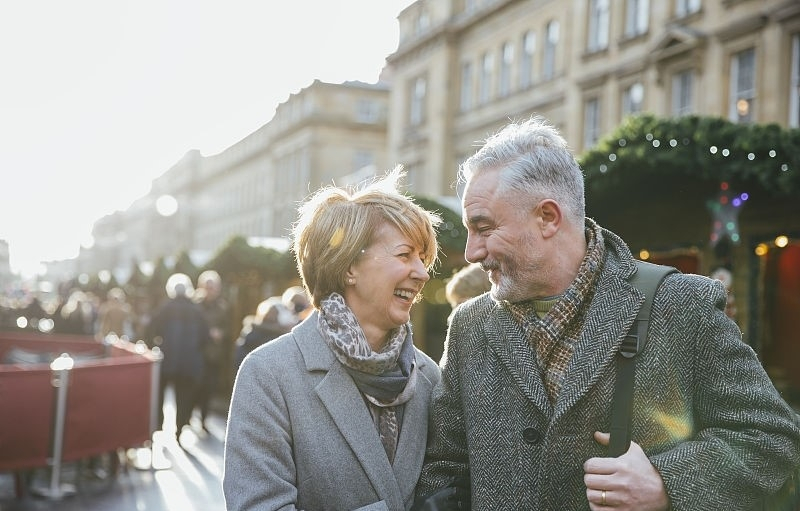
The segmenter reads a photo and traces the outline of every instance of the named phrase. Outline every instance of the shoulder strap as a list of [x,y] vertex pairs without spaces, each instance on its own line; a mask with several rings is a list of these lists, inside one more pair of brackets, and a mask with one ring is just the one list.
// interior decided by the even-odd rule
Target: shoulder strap
[[645,295],[645,300],[636,317],[620,348],[618,370],[612,411],[610,433],[609,456],[617,457],[627,452],[630,444],[631,429],[630,425],[633,407],[633,396],[636,355],[643,350],[647,340],[647,332],[654,295],[662,280],[669,274],[678,271],[673,267],[655,264],[637,260],[637,270],[631,278],[630,283]]

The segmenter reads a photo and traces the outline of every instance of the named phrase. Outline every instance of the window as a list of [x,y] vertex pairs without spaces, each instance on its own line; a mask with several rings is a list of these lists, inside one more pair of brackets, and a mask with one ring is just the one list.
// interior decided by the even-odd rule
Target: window
[[472,107],[473,93],[473,86],[472,81],[473,67],[471,62],[465,62],[462,64],[461,75],[461,84],[460,107],[461,111],[464,112],[468,111]]
[[534,57],[536,46],[536,34],[532,31],[528,31],[523,35],[522,42],[522,54],[520,64],[520,73],[519,80],[521,89],[526,89],[532,85],[533,81]]
[[584,116],[584,147],[587,148],[592,147],[599,140],[600,126],[600,100],[597,98],[593,98],[586,101]]
[[379,106],[376,101],[367,99],[359,99],[357,102],[356,118],[358,122],[373,124],[378,122],[379,118]]
[[676,0],[675,5],[675,13],[676,17],[684,17],[699,11],[701,6],[701,0]]
[[623,91],[622,106],[622,117],[641,112],[643,104],[644,88],[640,82],[637,82],[628,87]]
[[587,50],[591,52],[605,49],[608,45],[609,35],[609,0],[590,0]]
[[416,34],[420,34],[424,32],[428,28],[430,24],[430,20],[427,11],[422,8],[418,13],[415,22],[415,30]]
[[479,94],[478,100],[480,104],[484,104],[489,101],[491,92],[491,82],[493,67],[493,59],[490,53],[483,54],[481,61],[481,68],[478,94]]
[[790,95],[789,102],[790,106],[789,119],[789,126],[793,128],[800,128],[800,33],[793,35],[792,42],[792,51],[791,72]]
[[426,81],[424,77],[418,77],[412,81],[410,106],[409,115],[409,121],[412,126],[414,126],[422,124],[424,120],[424,106],[426,91]]
[[648,29],[649,21],[649,0],[628,0],[626,8],[625,37],[634,37],[646,33]]
[[731,67],[729,103],[729,119],[734,122],[747,123],[754,121],[753,111],[755,96],[755,51],[753,47],[733,55],[731,61]]
[[498,92],[499,96],[503,97],[509,95],[511,87],[511,73],[514,57],[514,48],[512,43],[508,42],[502,46],[501,53],[501,64],[499,77]]
[[678,116],[688,115],[692,113],[694,73],[690,69],[676,74],[672,77],[672,116]]
[[559,25],[558,21],[554,20],[549,22],[546,28],[546,34],[543,61],[543,75],[544,79],[552,79],[555,74],[555,64],[556,50],[559,39]]

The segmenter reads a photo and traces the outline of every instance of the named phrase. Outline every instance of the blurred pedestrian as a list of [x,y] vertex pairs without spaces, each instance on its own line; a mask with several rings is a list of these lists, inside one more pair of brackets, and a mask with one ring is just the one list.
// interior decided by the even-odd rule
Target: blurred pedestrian
[[232,347],[230,309],[227,301],[223,295],[222,280],[218,272],[210,269],[199,274],[194,300],[200,305],[209,327],[210,342],[205,345],[203,352],[205,363],[206,373],[199,390],[197,406],[199,410],[202,430],[207,431],[206,420],[210,410],[212,400],[219,389],[220,383],[230,364]]
[[96,311],[95,306],[89,294],[79,289],[71,289],[66,300],[57,311],[55,318],[54,332],[60,333],[78,335],[94,335],[95,331]]
[[491,289],[491,283],[486,272],[481,268],[480,264],[473,263],[465,266],[458,270],[445,285],[445,295],[452,309],[469,299],[483,294]]
[[243,360],[251,351],[289,331],[293,325],[282,321],[282,311],[285,307],[280,297],[274,296],[259,303],[256,312],[244,326],[236,343],[234,359],[234,374],[237,372]]
[[209,327],[201,307],[190,299],[194,289],[190,277],[181,273],[175,273],[168,278],[165,287],[168,298],[155,310],[148,326],[146,337],[151,346],[158,346],[163,355],[160,367],[159,410],[159,426],[164,422],[163,408],[166,389],[172,387],[175,399],[176,417],[176,439],[180,442],[180,435],[184,425],[189,425],[191,416],[197,397],[199,388],[205,377],[205,364],[202,351],[210,341]]
[[434,227],[440,220],[395,189],[401,173],[399,168],[374,184],[355,192],[328,186],[314,194],[302,207],[294,232],[294,251],[301,277],[316,310],[289,333],[254,350],[245,359],[236,378],[226,434],[223,486],[228,511],[259,509],[347,510],[360,509],[404,511],[410,507],[422,463],[427,434],[428,408],[433,387],[440,378],[437,364],[414,347],[409,313],[429,278],[428,272],[436,259],[438,247]]
[[725,312],[727,316],[736,322],[737,309],[734,292],[733,291],[733,276],[730,270],[723,267],[719,267],[710,273],[710,278],[718,280],[722,282],[725,288],[727,296]]
[[302,286],[291,286],[285,290],[281,297],[282,302],[292,315],[293,320],[293,324],[299,323],[313,312],[313,308],[306,292]]
[[132,310],[130,305],[127,301],[126,293],[120,287],[114,287],[108,291],[106,298],[100,305],[98,309],[98,324],[96,334],[99,340],[103,340],[109,335],[115,335],[120,338],[131,339],[133,332]]

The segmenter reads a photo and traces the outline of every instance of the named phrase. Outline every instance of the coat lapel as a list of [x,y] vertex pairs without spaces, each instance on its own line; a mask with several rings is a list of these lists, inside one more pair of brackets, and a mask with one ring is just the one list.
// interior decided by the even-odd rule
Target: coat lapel
[[353,380],[338,361],[317,330],[317,312],[296,328],[296,336],[303,341],[298,343],[306,364],[308,371],[328,371],[316,388],[316,393],[331,416],[339,431],[355,455],[380,498],[386,501],[390,508],[400,508],[404,507],[400,494],[399,486],[393,477],[388,477],[392,470],[369,412]]
[[615,276],[606,277],[601,275],[594,298],[586,316],[582,334],[577,342],[566,373],[564,383],[556,403],[553,420],[556,420],[573,406],[609,371],[613,372],[617,354],[624,338],[635,318],[637,312],[643,302],[643,295],[625,280]]
[[508,311],[496,306],[492,311],[488,320],[485,324],[484,329],[490,348],[500,362],[507,370],[516,384],[533,404],[541,411],[544,416],[550,417],[552,413],[552,407],[546,394],[541,374],[533,348],[527,341],[526,337],[520,326],[512,319]]
[[427,436],[429,399],[423,399],[423,396],[431,396],[433,384],[425,375],[420,367],[415,367],[416,381],[415,397],[409,400],[405,405],[396,454],[392,468],[400,488],[400,495],[406,495],[413,494],[417,479],[414,475],[419,473],[422,466],[425,452],[425,440]]

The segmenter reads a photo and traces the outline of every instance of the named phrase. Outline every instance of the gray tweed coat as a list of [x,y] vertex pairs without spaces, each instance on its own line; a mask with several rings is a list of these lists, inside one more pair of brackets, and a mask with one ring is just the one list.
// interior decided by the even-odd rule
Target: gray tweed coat
[[410,508],[423,461],[431,391],[441,376],[437,364],[420,351],[416,351],[416,394],[405,404],[395,462],[390,465],[367,407],[357,387],[318,332],[316,312],[289,333],[256,349],[244,361],[237,375],[229,415],[226,438],[223,483],[227,510],[319,510],[402,511]]
[[[629,250],[618,236],[603,229],[607,255],[593,300],[584,308],[585,321],[555,406],[548,400],[534,353],[510,313],[484,294],[455,310],[446,342],[441,381],[434,391],[427,457],[417,492],[421,496],[445,485],[452,477],[470,471],[472,485],[473,510],[589,510],[583,479],[583,463],[590,457],[605,456],[605,449],[591,438],[594,430],[608,431],[615,376],[615,355],[644,298],[627,280],[636,267]],[[800,461],[800,420],[775,389],[752,349],[742,341],[740,330],[723,312],[726,299],[721,283],[702,276],[675,273],[666,279],[655,299],[651,317],[649,342],[637,361],[632,439],[640,444],[662,476],[674,510],[749,510],[765,493],[774,491]]]

